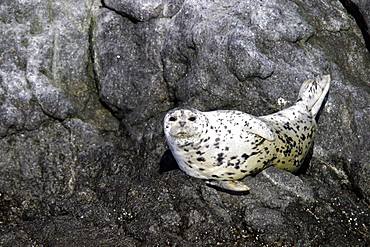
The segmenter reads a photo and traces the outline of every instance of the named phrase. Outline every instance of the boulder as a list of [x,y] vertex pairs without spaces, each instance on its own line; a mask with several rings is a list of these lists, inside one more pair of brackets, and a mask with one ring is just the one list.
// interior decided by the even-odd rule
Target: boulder
[[[145,1],[127,0],[38,1],[4,0],[0,5],[0,246],[97,246],[232,246],[338,246],[364,246],[370,244],[370,152],[370,55],[367,49],[366,28],[358,20],[368,23],[368,6],[364,1],[242,0],[214,1],[186,0]],[[320,116],[313,153],[305,172],[294,174],[272,167],[242,180],[252,188],[248,195],[236,195],[208,187],[203,181],[190,177],[178,169],[165,141],[162,124],[165,113],[176,106],[190,106],[200,110],[235,109],[259,116],[280,110],[294,103],[302,81],[324,74],[331,74],[332,82],[329,98]]]

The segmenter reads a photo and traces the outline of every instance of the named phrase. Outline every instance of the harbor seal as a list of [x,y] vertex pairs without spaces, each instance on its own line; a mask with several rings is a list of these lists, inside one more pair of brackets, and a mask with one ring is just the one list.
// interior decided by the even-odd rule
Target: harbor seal
[[176,108],[169,111],[164,118],[164,131],[166,139],[171,151],[181,170],[193,177],[207,180],[208,184],[227,190],[241,192],[250,191],[249,187],[239,180],[250,174],[255,173],[271,166],[294,172],[299,169],[313,142],[316,128],[316,122],[315,118],[321,107],[330,87],[330,76],[326,75],[305,81],[301,87],[295,104],[290,107],[269,115],[258,117],[240,111],[230,110],[221,110],[206,112],[187,107]]

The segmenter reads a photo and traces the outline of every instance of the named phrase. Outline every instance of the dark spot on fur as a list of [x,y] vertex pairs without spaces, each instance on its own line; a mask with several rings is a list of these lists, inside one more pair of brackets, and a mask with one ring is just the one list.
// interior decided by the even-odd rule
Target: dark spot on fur
[[260,168],[256,168],[252,170],[251,173],[254,174],[262,170],[264,170]]
[[220,177],[216,175],[212,175],[212,177],[217,178],[218,178]]
[[218,164],[217,163],[218,166],[221,165],[224,158],[223,155],[225,154],[221,153],[220,153],[216,156],[218,156],[217,160]]
[[288,130],[293,130],[293,128],[291,127],[289,122],[286,122],[283,127]]
[[240,156],[245,159],[245,160],[249,158],[249,156],[245,153]]
[[[258,146],[262,145],[265,141],[267,139],[262,139],[260,142],[256,143],[252,149],[254,149],[258,148]],[[253,142],[252,144],[254,144]]]
[[271,159],[267,160],[266,159],[263,163],[263,168],[261,169],[264,169],[271,165],[271,162],[275,160],[276,159],[278,158],[276,157],[272,157]]
[[206,161],[204,157],[199,157],[198,156],[197,161],[204,162]]
[[205,142],[206,142],[211,138],[209,137],[204,140],[202,141]]

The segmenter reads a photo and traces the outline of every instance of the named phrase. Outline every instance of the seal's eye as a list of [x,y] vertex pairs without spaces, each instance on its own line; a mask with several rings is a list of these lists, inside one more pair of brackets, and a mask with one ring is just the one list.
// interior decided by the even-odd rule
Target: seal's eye
[[191,121],[195,121],[196,119],[196,117],[191,117],[187,120]]
[[175,117],[171,117],[170,116],[169,121],[176,121],[176,118]]

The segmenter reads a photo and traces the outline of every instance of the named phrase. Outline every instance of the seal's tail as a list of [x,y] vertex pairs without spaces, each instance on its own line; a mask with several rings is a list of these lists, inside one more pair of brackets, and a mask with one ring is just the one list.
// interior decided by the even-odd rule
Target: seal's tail
[[301,85],[298,96],[297,103],[300,102],[307,107],[307,110],[311,112],[312,116],[315,117],[318,113],[329,90],[330,84],[331,78],[330,80],[330,75],[324,75],[324,76],[313,78],[315,79],[310,79],[306,81]]

